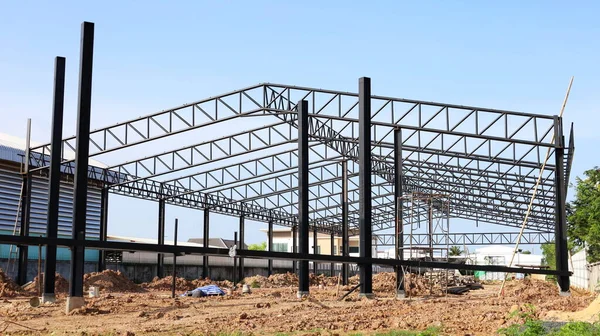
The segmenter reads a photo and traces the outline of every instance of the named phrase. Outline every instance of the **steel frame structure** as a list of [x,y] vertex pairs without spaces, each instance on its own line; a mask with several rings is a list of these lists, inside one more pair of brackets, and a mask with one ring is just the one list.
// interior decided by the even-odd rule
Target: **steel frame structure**
[[[332,262],[358,262],[361,267],[361,294],[370,294],[372,232],[389,230],[408,224],[411,214],[405,209],[396,210],[395,199],[399,193],[424,192],[450,194],[450,217],[520,228],[548,148],[551,154],[531,209],[525,237],[527,243],[566,239],[564,205],[574,149],[574,134],[572,125],[568,144],[564,140],[561,117],[555,116],[372,95],[369,78],[360,78],[359,93],[337,91],[270,83],[263,83],[90,131],[83,125],[77,135],[56,141],[61,129],[53,125],[52,143],[30,148],[26,157],[30,174],[62,169],[75,175],[79,186],[85,177],[104,185],[103,203],[107,209],[109,192],[159,202],[159,244],[147,250],[164,251],[164,208],[167,204],[203,210],[206,224],[210,213],[219,213],[240,217],[240,239],[243,244],[243,219],[269,223],[269,238],[274,224],[289,227],[301,233],[299,251],[286,257],[298,261],[304,275],[304,259]],[[85,167],[88,157],[109,155],[114,152],[188,132],[218,127],[223,131],[243,118],[260,121],[260,126],[164,152],[119,163],[106,168]],[[313,230],[344,237],[342,257],[308,255],[308,232]],[[458,244],[514,243],[514,236],[508,233],[449,234],[452,242]],[[73,242],[67,243],[81,256],[79,246],[110,249],[106,237],[107,212],[104,208],[100,241],[90,245],[81,234],[81,214],[77,212]],[[91,89],[91,62],[84,66],[84,42],[94,45],[82,40],[82,59],[79,101],[86,105],[92,94],[86,94],[87,80]],[[361,235],[361,257],[348,257],[348,234]],[[560,276],[562,290],[568,290],[567,268],[560,261],[558,271],[545,271]],[[381,246],[396,243],[396,236],[377,234]],[[80,106],[78,118],[84,123],[89,120],[89,109]],[[63,158],[66,150],[76,151],[79,163]],[[413,216],[412,222],[427,220],[424,212]],[[566,255],[566,247],[557,245],[558,255]],[[422,243],[420,235],[414,235],[415,244]],[[50,230],[45,244],[55,238]],[[162,274],[162,258],[160,254],[157,263]],[[396,265],[411,263],[405,260],[395,260]],[[0,236],[0,241],[14,241],[6,236]],[[72,295],[80,295],[78,288],[72,288]],[[284,255],[267,252],[263,257]],[[305,113],[306,120],[299,120],[300,112]],[[408,243],[406,235],[397,242]],[[58,164],[56,152],[62,153]],[[208,223],[203,232],[209,234]],[[80,270],[74,269],[77,278]]]

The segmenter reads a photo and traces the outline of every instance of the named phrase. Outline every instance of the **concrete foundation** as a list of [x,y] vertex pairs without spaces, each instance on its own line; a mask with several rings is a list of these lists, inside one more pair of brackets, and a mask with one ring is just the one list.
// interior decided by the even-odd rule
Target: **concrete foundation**
[[370,299],[374,298],[374,294],[372,293],[359,293],[358,297],[361,298],[365,298]]
[[56,299],[56,297],[54,293],[44,293],[41,298],[41,302],[45,304],[46,303],[55,303]]
[[297,298],[300,299],[304,297],[308,297],[309,295],[309,291],[298,291],[297,294]]
[[72,310],[80,308],[84,306],[85,306],[85,301],[83,297],[67,297],[66,304],[66,314],[69,314]]
[[570,291],[562,292],[564,291],[559,291],[559,296],[568,297],[572,296],[571,295],[571,292]]
[[397,290],[396,293],[396,299],[402,299],[406,298],[406,294],[404,290]]

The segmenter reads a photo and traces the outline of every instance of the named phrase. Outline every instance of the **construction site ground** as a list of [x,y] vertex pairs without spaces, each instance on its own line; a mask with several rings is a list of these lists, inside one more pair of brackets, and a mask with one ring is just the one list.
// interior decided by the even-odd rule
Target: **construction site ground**
[[[484,284],[484,289],[471,291],[462,295],[432,296],[421,294],[409,299],[396,300],[390,276],[380,276],[386,283],[374,282],[375,299],[359,299],[355,292],[342,301],[337,299],[352,286],[337,286],[334,278],[314,279],[313,283],[322,283],[311,287],[309,298],[296,299],[297,287],[284,280],[275,289],[264,277],[245,279],[255,287],[250,294],[242,294],[240,289],[229,291],[227,296],[198,298],[186,297],[171,298],[169,290],[159,284],[169,284],[171,279],[155,279],[152,283],[134,287],[104,283],[98,298],[86,298],[86,306],[66,315],[65,308],[66,293],[59,294],[56,303],[32,307],[30,303],[33,293],[5,291],[0,301],[0,334],[7,335],[225,335],[233,334],[252,335],[317,335],[374,334],[394,330],[423,330],[429,327],[438,327],[443,335],[492,335],[500,328],[519,322],[520,317],[512,311],[533,309],[540,319],[553,319],[586,309],[596,296],[586,291],[573,290],[570,297],[559,296],[555,285],[545,281],[527,280],[514,280],[507,283],[504,297],[498,297],[499,283]],[[178,294],[197,285],[178,278]],[[115,276],[101,277],[95,276],[107,282]],[[203,279],[202,284],[211,282]]]

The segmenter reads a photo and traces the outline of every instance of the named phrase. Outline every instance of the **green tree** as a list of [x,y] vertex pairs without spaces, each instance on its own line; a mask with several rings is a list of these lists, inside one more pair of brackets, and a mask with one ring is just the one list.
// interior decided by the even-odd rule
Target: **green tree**
[[261,242],[263,243],[253,244],[249,244],[248,247],[249,250],[265,251],[267,247],[267,243],[265,242]]
[[582,247],[586,244],[588,262],[596,262],[600,261],[600,169],[596,168],[584,172],[585,178],[577,178],[575,199],[572,203],[568,205],[567,213],[568,223],[568,233],[571,244],[578,247]]
[[458,256],[462,255],[463,251],[464,250],[461,250],[459,246],[451,246],[449,250],[449,256]]

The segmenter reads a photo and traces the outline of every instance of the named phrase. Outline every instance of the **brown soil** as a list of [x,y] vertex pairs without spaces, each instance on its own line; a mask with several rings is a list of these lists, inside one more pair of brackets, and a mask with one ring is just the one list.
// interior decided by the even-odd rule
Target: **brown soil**
[[[214,281],[208,278],[202,278],[194,280],[188,280],[184,278],[176,277],[176,291],[183,292],[195,289],[204,286],[213,284],[223,288],[229,288],[233,287],[233,283],[227,280],[221,281]],[[155,277],[151,282],[147,283],[142,283],[141,287],[148,290],[159,291],[170,291],[172,284],[172,276],[166,276],[168,277],[161,278]]]
[[21,289],[11,278],[6,275],[2,269],[0,269],[0,297],[12,297],[16,296],[21,293]]
[[[240,331],[245,334],[267,335],[282,332],[317,335],[345,334],[360,332],[366,334],[391,330],[422,330],[432,326],[439,326],[445,335],[491,335],[498,329],[519,321],[511,312],[517,310],[529,310],[531,303],[535,308],[535,314],[542,318],[552,310],[575,312],[587,307],[594,298],[594,294],[574,290],[572,297],[560,297],[554,284],[529,280],[508,282],[504,297],[497,297],[499,285],[486,285],[484,289],[457,296],[427,298],[420,296],[404,300],[395,300],[393,274],[375,275],[374,300],[358,299],[357,293],[353,293],[344,301],[338,301],[335,286],[312,286],[309,298],[297,299],[294,276],[284,274],[272,278],[250,277],[272,286],[277,282],[281,288],[255,288],[251,294],[242,295],[239,288],[227,296],[202,298],[181,297],[170,299],[170,279],[157,279],[151,283],[167,283],[167,291],[155,291],[143,293],[118,293],[113,285],[113,292],[94,299],[86,298],[87,305],[66,315],[64,311],[65,298],[61,298],[54,304],[33,308],[22,298],[0,301],[0,314],[7,323],[0,325],[3,334],[60,334],[70,333],[94,335],[99,334],[131,335],[136,334],[170,335],[175,334],[214,334]],[[323,277],[315,277],[317,283],[331,281]],[[182,283],[195,286],[200,282],[189,281]]]
[[89,273],[84,275],[84,289],[87,290],[91,286],[97,286],[101,292],[105,291],[112,292],[141,292],[143,289],[127,278],[119,271],[109,270],[104,270],[106,271]]
[[[55,294],[60,295],[68,293],[69,287],[69,282],[57,272],[55,275]],[[37,275],[33,281],[24,287],[23,290],[33,295],[37,295],[40,287],[40,283],[43,283],[43,278],[44,274],[42,272],[41,278],[41,282]]]

